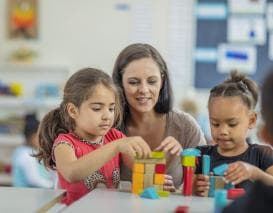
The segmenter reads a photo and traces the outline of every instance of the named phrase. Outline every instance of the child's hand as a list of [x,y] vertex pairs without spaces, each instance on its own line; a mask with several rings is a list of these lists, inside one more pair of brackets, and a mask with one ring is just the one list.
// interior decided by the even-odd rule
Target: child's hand
[[230,183],[231,183],[234,185],[238,184],[245,180],[253,179],[255,174],[255,169],[256,167],[249,164],[245,162],[239,161],[237,162],[231,163],[228,168],[224,175],[225,182]]
[[129,137],[121,139],[119,142],[118,148],[119,152],[120,152],[127,155],[131,157],[146,158],[147,158],[150,156],[151,152],[149,145],[141,138],[143,137],[135,136],[133,137]]
[[173,181],[173,177],[169,175],[166,174],[165,177],[163,188],[164,192],[165,191],[175,192],[175,187]]
[[160,151],[169,152],[170,154],[179,156],[182,150],[182,148],[180,144],[174,137],[170,136],[169,136],[165,138],[161,143],[155,150],[156,151]]
[[197,196],[206,196],[208,192],[209,188],[209,176],[201,174],[199,174],[195,176],[194,185],[194,191]]

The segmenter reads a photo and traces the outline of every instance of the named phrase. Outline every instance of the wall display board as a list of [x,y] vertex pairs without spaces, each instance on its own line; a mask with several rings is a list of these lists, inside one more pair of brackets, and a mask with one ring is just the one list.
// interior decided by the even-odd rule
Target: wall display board
[[196,21],[196,42],[194,54],[195,77],[194,84],[196,88],[210,88],[219,82],[225,79],[231,70],[236,69],[246,73],[255,80],[260,83],[273,64],[273,40],[272,38],[273,26],[270,20],[273,20],[273,0],[259,0],[255,1],[247,0],[198,0],[196,3],[195,13]]

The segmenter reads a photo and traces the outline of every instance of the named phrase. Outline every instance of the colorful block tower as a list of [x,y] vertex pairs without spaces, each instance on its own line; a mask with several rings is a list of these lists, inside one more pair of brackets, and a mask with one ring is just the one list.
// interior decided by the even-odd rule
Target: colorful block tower
[[197,157],[200,156],[200,150],[194,148],[190,148],[182,151],[180,155],[181,157],[181,162],[183,169],[183,187],[182,194],[185,196],[191,196],[192,194],[193,181],[194,173],[196,165]]
[[132,193],[137,194],[141,193],[144,189],[150,187],[154,187],[157,191],[161,192],[163,191],[164,177],[164,176],[166,172],[166,164],[165,153],[163,152],[152,152],[151,157],[147,159],[140,159],[136,158],[134,162],[133,168],[132,179]]

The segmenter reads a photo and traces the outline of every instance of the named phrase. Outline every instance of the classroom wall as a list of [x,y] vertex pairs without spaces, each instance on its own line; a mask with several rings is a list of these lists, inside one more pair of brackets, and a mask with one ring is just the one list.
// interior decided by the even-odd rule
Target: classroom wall
[[[172,79],[176,103],[193,91],[192,87],[193,83],[192,50],[195,38],[194,31],[193,6],[194,0],[185,1],[175,0],[126,0],[122,1],[112,0],[83,0],[79,1],[71,0],[39,0],[39,39],[34,41],[16,40],[7,39],[5,27],[0,27],[0,64],[5,63],[8,55],[11,51],[21,46],[29,47],[37,51],[39,56],[34,63],[41,65],[59,65],[68,67],[71,72],[83,67],[88,66],[100,68],[110,73],[117,55],[125,46],[133,42],[140,41],[145,39],[159,50],[166,60],[171,70]],[[6,0],[0,0],[0,26],[6,26]],[[145,29],[145,24],[152,27],[150,29]],[[144,12],[141,14],[141,6]],[[144,35],[141,39],[141,33]]]

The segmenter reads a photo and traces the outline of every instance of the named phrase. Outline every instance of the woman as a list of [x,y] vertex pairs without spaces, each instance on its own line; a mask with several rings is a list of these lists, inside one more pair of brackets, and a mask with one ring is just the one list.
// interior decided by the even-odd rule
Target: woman
[[[169,77],[168,69],[165,62],[157,50],[150,45],[137,43],[127,46],[119,55],[115,63],[112,75],[115,84],[119,87],[124,107],[124,115],[122,124],[120,129],[128,136],[141,136],[147,142],[151,149],[166,152],[168,181],[165,183],[164,190],[173,190],[173,184],[177,188],[182,184],[182,171],[179,154],[182,149],[199,146],[206,143],[203,134],[195,121],[190,115],[183,112],[177,112],[172,109],[172,101],[173,97]],[[128,169],[123,166],[121,172],[121,180],[130,180],[130,173]]]

